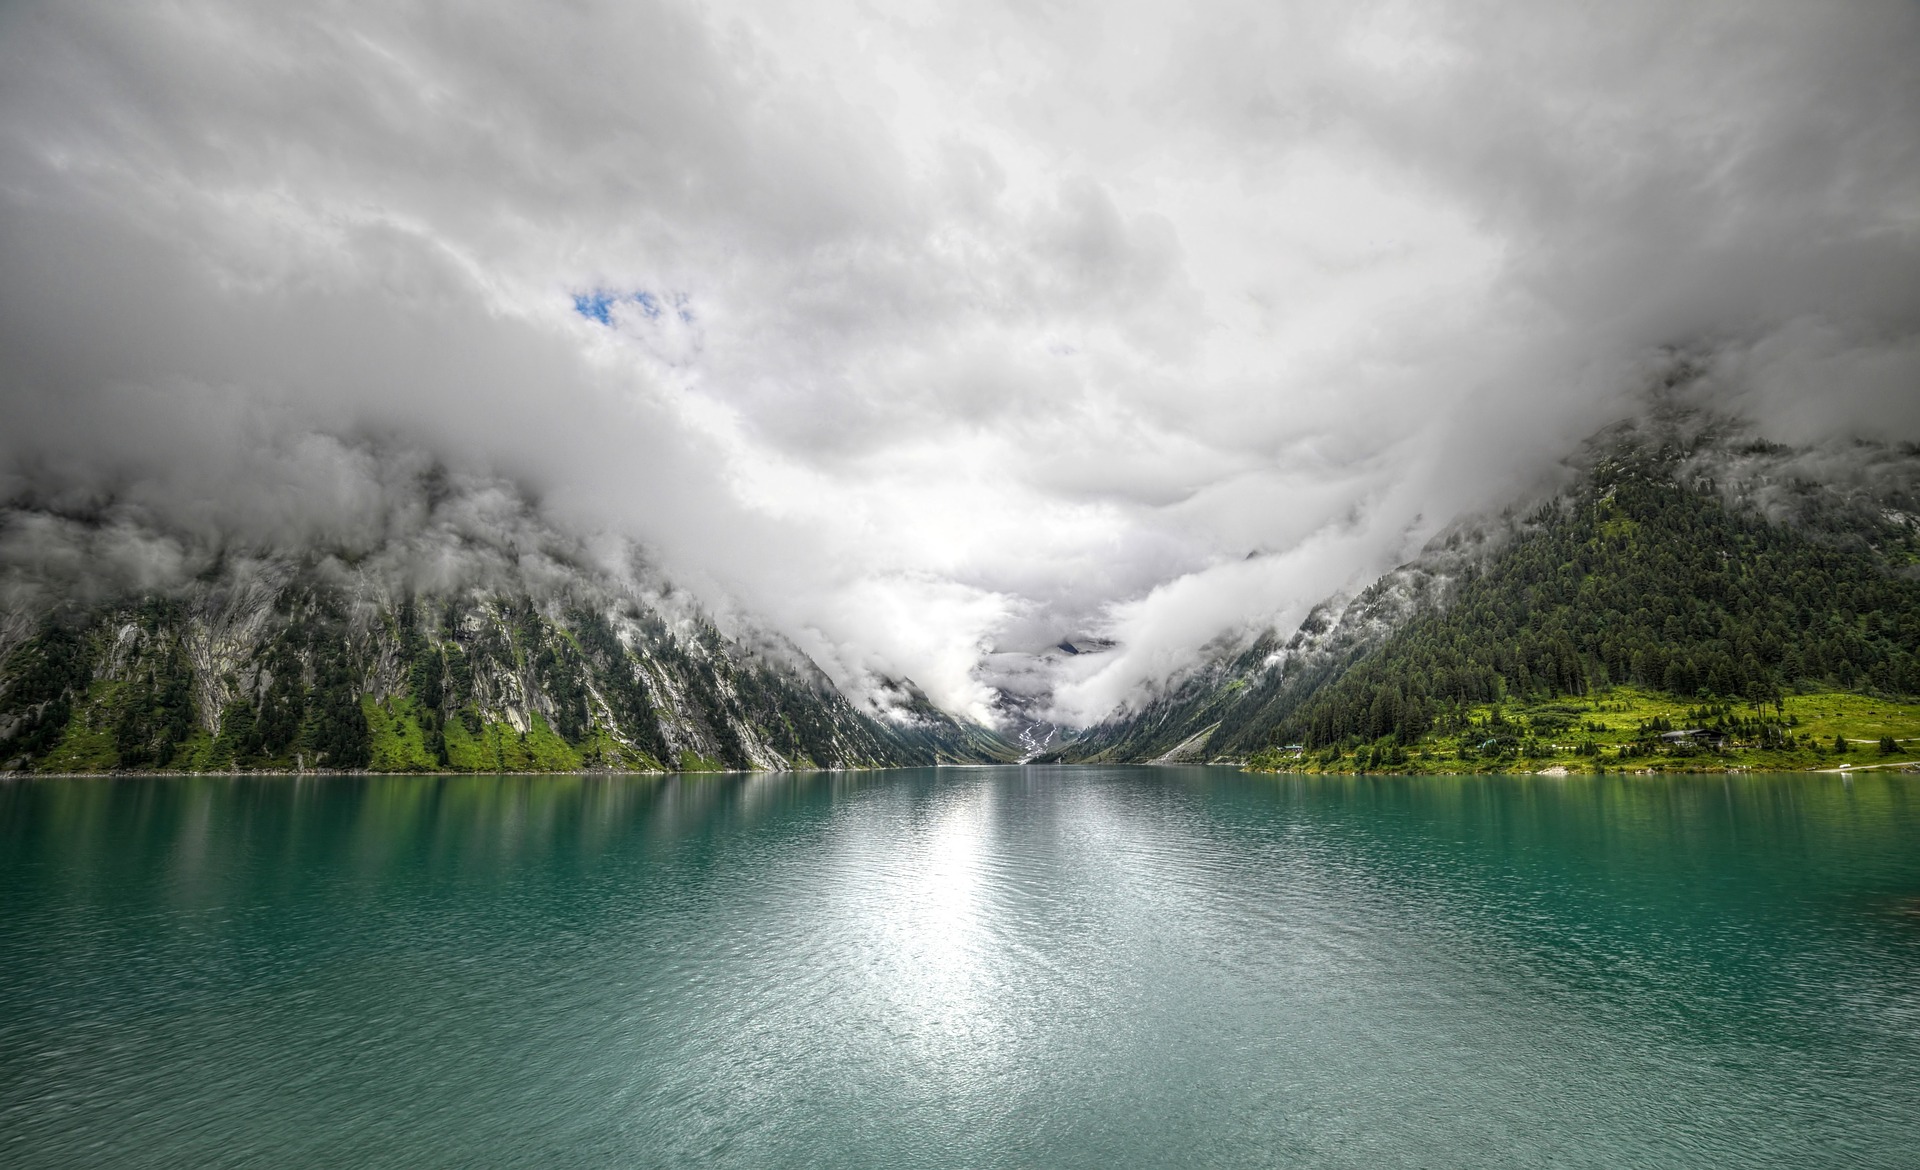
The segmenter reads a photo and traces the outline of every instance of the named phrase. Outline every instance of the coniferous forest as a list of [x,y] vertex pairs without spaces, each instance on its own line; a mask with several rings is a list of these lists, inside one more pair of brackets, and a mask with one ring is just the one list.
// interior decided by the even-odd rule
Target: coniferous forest
[[1717,475],[1750,454],[1763,460],[1788,453],[1765,442],[1730,451],[1723,440],[1627,434],[1591,462],[1569,489],[1504,524],[1498,538],[1473,551],[1442,547],[1381,580],[1344,606],[1320,606],[1289,641],[1269,632],[1233,658],[1196,673],[1131,716],[1105,724],[1050,754],[1062,761],[1251,759],[1255,766],[1449,770],[1563,756],[1597,766],[1736,747],[1776,753],[1737,761],[1744,766],[1802,766],[1865,743],[1896,755],[1920,727],[1920,643],[1920,530],[1909,512],[1820,484],[1774,474],[1767,509],[1747,497],[1753,482],[1725,483]]
[[1510,546],[1462,581],[1444,609],[1423,614],[1276,726],[1273,741],[1317,746],[1389,736],[1408,744],[1481,703],[1585,695],[1618,684],[1633,684],[1684,699],[1727,698],[1769,704],[1797,686],[1822,686],[1895,695],[1920,694],[1920,581],[1864,542],[1833,543],[1725,506],[1710,480],[1678,481],[1669,460],[1633,452],[1600,465],[1576,493],[1536,510]]

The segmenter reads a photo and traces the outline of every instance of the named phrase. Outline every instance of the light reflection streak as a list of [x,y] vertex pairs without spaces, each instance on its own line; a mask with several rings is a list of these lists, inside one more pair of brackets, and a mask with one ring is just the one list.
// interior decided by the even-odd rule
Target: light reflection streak
[[859,892],[844,910],[865,920],[858,929],[865,938],[867,991],[880,1018],[875,1020],[909,1075],[938,1081],[976,1079],[1008,1056],[1017,1038],[994,966],[991,895],[993,787],[981,785],[939,792],[932,809],[916,809],[906,818],[909,835],[905,841],[851,840],[845,843],[858,871],[835,888]]

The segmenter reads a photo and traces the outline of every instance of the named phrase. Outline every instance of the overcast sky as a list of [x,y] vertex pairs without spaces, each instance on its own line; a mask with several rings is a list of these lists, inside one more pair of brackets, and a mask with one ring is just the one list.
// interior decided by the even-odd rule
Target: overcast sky
[[[251,540],[336,539],[362,525],[380,486],[361,445],[372,442],[522,481],[565,524],[642,540],[670,573],[788,633],[849,688],[879,674],[910,675],[950,710],[985,717],[997,684],[1052,688],[1062,718],[1090,720],[1186,662],[1214,635],[1296,620],[1313,601],[1401,561],[1450,518],[1521,492],[1583,435],[1633,409],[1634,396],[1676,351],[1708,363],[1723,400],[1787,440],[1920,437],[1920,12],[1915,4],[979,3],[182,3],[9,3],[0,12],[0,459],[13,498],[135,500],[166,522]],[[1028,654],[1068,637],[1118,645],[1034,676]]]

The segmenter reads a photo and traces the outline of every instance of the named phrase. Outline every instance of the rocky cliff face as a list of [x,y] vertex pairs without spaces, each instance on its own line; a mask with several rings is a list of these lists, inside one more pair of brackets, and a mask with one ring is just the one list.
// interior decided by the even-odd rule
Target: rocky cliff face
[[[787,641],[736,622],[730,636],[685,596],[657,580],[595,569],[550,540],[537,552],[521,552],[513,542],[479,543],[430,524],[369,551],[222,551],[188,564],[194,575],[156,588],[127,588],[111,575],[59,576],[60,564],[99,558],[101,524],[16,511],[8,513],[8,603],[0,634],[0,769],[60,772],[236,770],[516,771],[849,768],[995,760],[1013,753],[991,730],[959,724],[902,682],[896,689],[915,700],[866,710],[845,698],[820,669]],[[24,555],[35,532],[57,532]]]
[[1190,763],[1240,760],[1267,746],[1266,733],[1287,711],[1385,640],[1417,612],[1442,605],[1455,575],[1487,545],[1484,536],[1470,543],[1471,554],[1441,545],[1417,562],[1394,570],[1357,595],[1334,597],[1318,605],[1291,635],[1268,629],[1242,647],[1226,646],[1133,711],[1122,712],[1039,753],[1037,762],[1125,762]]

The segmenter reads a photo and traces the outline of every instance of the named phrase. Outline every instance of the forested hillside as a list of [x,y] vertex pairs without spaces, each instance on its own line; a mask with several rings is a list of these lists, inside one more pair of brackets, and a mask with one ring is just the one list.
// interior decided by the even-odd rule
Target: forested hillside
[[1911,520],[1837,540],[1727,507],[1710,478],[1687,478],[1676,454],[1628,450],[1600,463],[1577,491],[1530,516],[1522,534],[1478,572],[1470,569],[1445,605],[1423,613],[1276,725],[1271,739],[1314,747],[1390,736],[1407,744],[1479,703],[1573,695],[1628,682],[1679,697],[1770,703],[1797,686],[1920,694],[1920,583],[1911,572],[1917,550]]
[[1622,686],[1716,712],[1725,703],[1775,707],[1792,692],[1851,692],[1891,697],[1920,693],[1920,533],[1905,488],[1914,454],[1862,447],[1858,454],[1902,471],[1876,493],[1821,483],[1798,474],[1787,450],[1759,442],[1735,446],[1707,431],[1688,440],[1631,431],[1610,437],[1568,490],[1509,523],[1506,536],[1476,558],[1436,552],[1384,579],[1330,620],[1320,613],[1285,645],[1270,634],[1236,659],[1202,672],[1134,715],[1096,730],[1057,758],[1242,758],[1284,747],[1337,754],[1376,744],[1405,747],[1483,727],[1492,707],[1594,695]]

